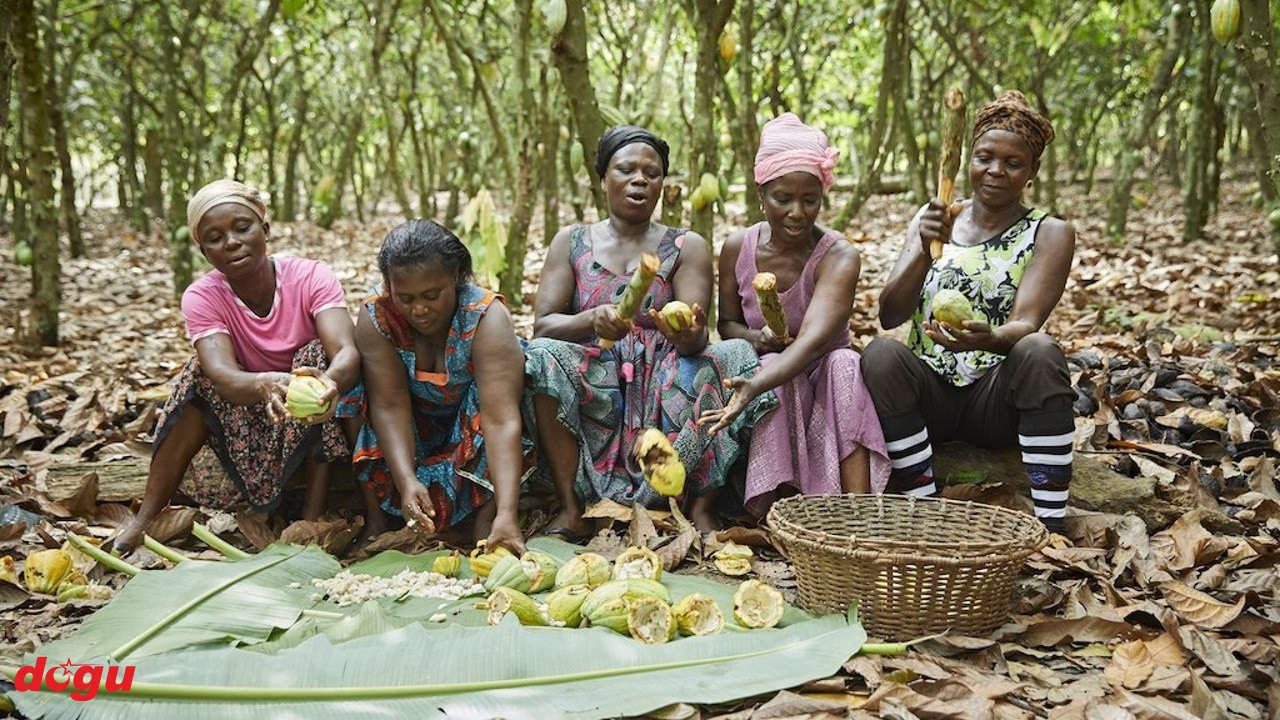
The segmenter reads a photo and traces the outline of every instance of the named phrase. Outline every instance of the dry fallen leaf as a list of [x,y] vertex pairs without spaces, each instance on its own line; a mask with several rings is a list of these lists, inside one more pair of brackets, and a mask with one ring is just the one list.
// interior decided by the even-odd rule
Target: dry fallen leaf
[[1110,661],[1104,670],[1104,675],[1112,685],[1133,689],[1139,687],[1154,671],[1155,665],[1145,643],[1141,641],[1133,641],[1120,644],[1114,648]]
[[1183,618],[1199,626],[1210,628],[1220,628],[1234,620],[1244,608],[1246,599],[1243,595],[1233,604],[1224,603],[1206,594],[1177,581],[1168,581],[1159,586],[1171,608]]

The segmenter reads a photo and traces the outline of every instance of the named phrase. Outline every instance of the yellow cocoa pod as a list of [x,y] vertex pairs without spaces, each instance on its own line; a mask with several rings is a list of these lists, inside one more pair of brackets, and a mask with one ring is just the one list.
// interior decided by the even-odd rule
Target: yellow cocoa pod
[[438,557],[433,560],[432,571],[441,575],[452,578],[457,576],[461,567],[461,557],[456,553],[448,555],[443,555]]
[[321,403],[320,399],[327,389],[323,382],[313,376],[305,375],[292,375],[286,393],[286,409],[294,418],[301,419],[323,414],[328,411],[328,403]]
[[685,467],[665,434],[654,428],[648,428],[637,439],[633,451],[639,465],[646,479],[659,494],[670,497],[679,495],[683,490],[686,474]]
[[652,597],[643,597],[631,602],[627,616],[627,625],[630,636],[647,644],[661,644],[677,636],[677,625],[669,605],[660,598]]
[[672,300],[665,305],[660,312],[664,320],[671,326],[673,330],[683,330],[689,328],[693,323],[693,312],[689,305],[679,300]]
[[1225,45],[1238,37],[1241,23],[1241,8],[1239,0],[1215,0],[1211,7],[1211,27],[1213,34],[1218,41]]
[[690,195],[690,200],[693,210],[698,211],[706,207],[711,201],[707,199],[700,186],[694,189]]
[[493,568],[503,557],[512,555],[511,551],[503,546],[499,546],[492,552],[484,552],[483,542],[478,544],[476,548],[469,557],[469,565],[473,573],[479,578],[487,578]]
[[567,6],[565,0],[547,0],[542,6],[542,11],[549,31],[551,35],[559,35],[562,31],[565,25],[567,18]]
[[38,552],[28,556],[24,565],[23,576],[28,591],[43,594],[54,594],[65,579],[73,570],[73,563],[70,554],[60,549],[51,549]]
[[703,173],[700,179],[699,186],[708,202],[713,202],[721,198],[721,187],[719,179],[713,173]]
[[714,634],[722,631],[724,624],[723,613],[717,603],[709,596],[699,593],[693,593],[681,599],[672,606],[672,613],[676,621],[679,632],[686,636],[696,636]]
[[719,49],[721,57],[727,62],[731,63],[736,58],[737,50],[736,39],[730,34],[726,32],[721,35],[719,42]]
[[714,563],[719,570],[726,575],[735,576],[747,575],[751,569],[750,561],[754,553],[749,547],[730,542],[714,554]]
[[646,547],[640,546],[630,546],[614,560],[614,580],[641,578],[656,581],[660,581],[663,568],[663,563],[654,551]]
[[972,306],[968,299],[957,290],[946,288],[938,291],[934,296],[931,305],[933,318],[941,322],[957,327],[962,327],[966,321],[973,319],[973,311]]
[[559,588],[576,585],[585,585],[592,589],[598,587],[611,579],[612,571],[612,565],[607,559],[597,553],[585,552],[575,556],[563,564],[556,573],[555,582],[555,587]]
[[785,608],[785,602],[780,592],[771,586],[754,579],[743,582],[735,593],[733,601],[733,615],[738,624],[748,628],[773,628],[781,619]]
[[490,625],[497,625],[505,615],[509,613],[514,614],[522,625],[531,626],[544,626],[548,624],[542,610],[534,600],[527,595],[523,593],[508,587],[499,587],[493,591],[488,600],[488,621]]

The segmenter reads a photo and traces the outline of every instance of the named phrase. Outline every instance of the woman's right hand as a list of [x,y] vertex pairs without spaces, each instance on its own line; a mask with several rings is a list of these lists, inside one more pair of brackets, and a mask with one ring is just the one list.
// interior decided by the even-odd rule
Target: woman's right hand
[[930,257],[930,243],[935,240],[947,243],[950,239],[953,222],[954,213],[935,196],[922,210],[918,218],[918,231],[925,257]]
[[599,338],[615,342],[626,336],[632,328],[632,323],[620,318],[614,305],[609,304],[598,306],[590,311],[593,331]]
[[413,523],[420,533],[434,533],[436,526],[434,520],[435,512],[427,487],[414,478],[411,485],[407,488],[401,488],[401,511],[407,523]]
[[721,408],[704,411],[697,420],[698,427],[711,423],[708,434],[714,436],[722,429],[729,426],[759,393],[752,381],[741,376],[737,376],[723,380],[724,387],[734,391],[728,403]]
[[758,356],[772,353],[780,353],[794,341],[794,337],[778,338],[767,325],[752,334],[751,343]]

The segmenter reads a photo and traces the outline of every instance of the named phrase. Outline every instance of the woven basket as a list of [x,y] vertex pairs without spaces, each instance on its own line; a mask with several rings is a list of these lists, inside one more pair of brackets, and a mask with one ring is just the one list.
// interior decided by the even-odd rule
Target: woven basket
[[799,606],[816,613],[844,613],[851,601],[858,600],[861,619],[871,635],[893,640],[903,640],[946,631],[967,635],[986,635],[1005,621],[1009,614],[1013,583],[1025,559],[1048,542],[1048,532],[1035,517],[1008,509],[972,502],[890,495],[854,495],[808,496],[796,495],[776,501],[768,515],[768,525],[796,570]]

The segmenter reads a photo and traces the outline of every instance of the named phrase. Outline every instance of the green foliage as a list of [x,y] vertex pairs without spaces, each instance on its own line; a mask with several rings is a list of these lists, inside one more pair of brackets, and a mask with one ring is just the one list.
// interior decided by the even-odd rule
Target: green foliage
[[478,281],[486,287],[493,289],[498,288],[498,278],[505,266],[504,248],[507,241],[507,226],[499,215],[492,194],[482,187],[467,204],[460,219],[461,235],[472,256],[473,268]]

